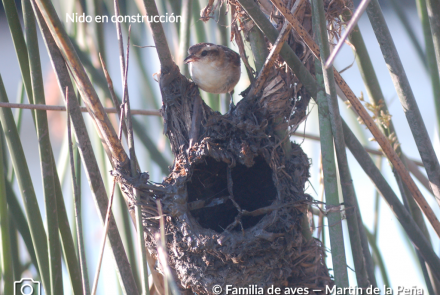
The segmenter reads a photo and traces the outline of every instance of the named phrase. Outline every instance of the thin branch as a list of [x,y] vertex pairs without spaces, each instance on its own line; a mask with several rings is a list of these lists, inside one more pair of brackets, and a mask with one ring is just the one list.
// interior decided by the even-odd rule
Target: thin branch
[[231,5],[231,16],[233,20],[232,25],[232,30],[234,33],[235,41],[239,50],[239,53],[243,62],[245,65],[248,77],[251,83],[252,85],[255,79],[254,75],[254,71],[250,65],[248,60],[244,46],[243,40],[241,34],[240,30],[239,32],[237,21],[235,19],[235,5]]
[[341,36],[337,44],[327,59],[325,63],[325,69],[328,69],[327,70],[331,68],[336,57],[336,56],[351,33],[365,11],[371,0],[362,0],[357,9],[354,13],[348,25],[346,26],[344,34]]
[[[94,281],[92,289],[91,295],[95,295],[96,294],[99,277],[103,256],[104,254],[106,238],[108,233],[110,223],[110,219],[112,212],[112,210],[111,210],[114,197],[115,190],[116,184],[116,177],[113,178],[112,189],[105,219],[104,229],[99,258]],[[119,133],[118,137],[120,141],[121,140],[122,134],[122,125],[124,113],[124,109],[121,109],[120,119]]]
[[291,28],[288,22],[285,22],[276,41],[275,41],[274,45],[266,59],[261,70],[258,75],[249,92],[247,96],[250,98],[256,95],[261,91],[262,87],[268,76],[283,45],[289,36]]
[[[316,135],[313,135],[306,133],[295,132],[291,134],[293,135],[309,139],[317,141],[321,140],[320,139],[320,137]],[[369,153],[374,155],[381,156],[385,157],[385,156],[382,151],[374,149],[367,147],[364,146],[363,148]],[[423,163],[417,160],[408,158],[406,156],[406,159],[412,162],[416,165],[422,167],[423,167]]]
[[407,165],[409,170],[414,176],[426,189],[432,193],[431,186],[430,188],[429,181],[425,175],[418,169],[417,165],[423,167],[423,164],[419,162],[418,163],[415,161],[408,158],[404,155],[406,162]]
[[[66,111],[66,107],[64,106],[51,105],[35,104],[28,104],[10,103],[0,102],[0,107],[9,108],[27,109],[34,110],[60,111]],[[135,109],[130,112],[134,115],[140,115],[157,116],[161,116],[159,110],[141,110]],[[104,108],[105,113],[118,113],[117,108]],[[88,113],[88,109],[85,107],[80,107],[81,112]]]
[[65,30],[63,25],[56,12],[50,0],[35,0],[36,3],[43,16],[48,27],[71,72],[84,101],[90,109],[92,116],[97,127],[98,134],[105,149],[113,164],[118,164],[122,163],[124,166],[128,162],[128,158],[107,115],[95,90],[74,48],[70,39]]
[[[123,102],[125,109],[125,118],[128,134],[128,143],[130,160],[131,176],[136,178],[138,175],[138,165],[135,151],[132,121],[130,110],[130,105],[127,82],[128,76],[130,39],[131,25],[129,28],[127,42],[125,70],[123,84],[124,89]],[[141,255],[140,260],[142,291],[142,295],[149,295],[150,293],[148,279],[147,256],[144,239],[144,231],[142,219],[141,195],[137,189],[133,187],[135,199],[137,203],[135,207],[136,222],[139,250]]]
[[[101,57],[100,53],[99,56],[103,70],[108,86],[110,93],[111,98],[116,110],[117,114],[121,115],[121,108],[118,100],[114,91],[113,84],[112,80],[108,72],[106,65],[104,61]],[[122,126],[125,137],[126,139],[127,137],[127,130],[125,122],[122,122]],[[118,118],[121,120],[121,117]]]

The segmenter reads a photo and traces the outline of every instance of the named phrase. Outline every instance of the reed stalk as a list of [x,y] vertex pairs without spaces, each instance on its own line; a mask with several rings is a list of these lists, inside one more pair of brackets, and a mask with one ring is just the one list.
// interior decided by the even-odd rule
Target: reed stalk
[[332,261],[334,272],[335,282],[338,287],[349,287],[347,266],[340,210],[336,210],[340,205],[339,198],[338,185],[333,143],[333,138],[329,113],[328,101],[326,95],[321,63],[315,59],[316,79],[321,86],[318,90],[316,101],[318,105],[320,135],[322,162],[322,168],[324,176],[324,186],[326,202],[326,209],[330,211],[327,216],[329,227],[329,232],[331,249]]
[[[13,285],[14,278],[14,267],[11,255],[12,254],[11,247],[10,229],[9,224],[7,200],[5,184],[6,179],[5,174],[5,168],[3,160],[3,143],[0,139],[0,246],[0,260],[1,264],[0,270],[1,270],[4,283],[4,290],[3,290],[5,294],[14,294],[14,283]],[[16,268],[20,266],[15,265]]]
[[366,261],[371,261],[371,255],[368,249],[368,243],[362,246],[361,239],[361,234],[366,234],[363,231],[363,224],[358,206],[355,192],[348,164],[344,141],[344,135],[340,116],[333,69],[326,70],[325,66],[325,62],[329,57],[330,53],[325,16],[324,5],[322,1],[313,0],[312,4],[314,31],[320,49],[321,57],[321,62],[323,69],[323,74],[332,130],[337,159],[343,197],[346,208],[347,223],[349,231],[349,235],[358,286],[366,288],[371,284],[377,285],[372,269],[367,275]]
[[407,77],[393,41],[381,9],[378,0],[372,0],[367,9],[367,13],[379,44],[386,63],[387,63],[393,83],[395,87],[409,125],[426,171],[434,194],[440,205],[440,167],[439,162],[435,153],[428,133]]

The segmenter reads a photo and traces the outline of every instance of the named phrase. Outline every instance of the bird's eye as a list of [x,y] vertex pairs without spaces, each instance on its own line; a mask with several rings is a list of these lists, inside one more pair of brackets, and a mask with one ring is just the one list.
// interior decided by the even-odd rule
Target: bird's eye
[[206,56],[207,55],[207,51],[202,51],[201,56]]

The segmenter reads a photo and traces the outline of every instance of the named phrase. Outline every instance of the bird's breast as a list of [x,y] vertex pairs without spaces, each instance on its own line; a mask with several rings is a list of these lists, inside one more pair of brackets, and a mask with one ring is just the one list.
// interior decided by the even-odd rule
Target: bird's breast
[[190,74],[194,82],[204,91],[217,94],[222,93],[227,93],[233,90],[238,81],[240,77],[240,68],[233,66],[228,67],[218,63],[212,62],[205,62],[200,61],[196,62],[191,62],[189,68]]

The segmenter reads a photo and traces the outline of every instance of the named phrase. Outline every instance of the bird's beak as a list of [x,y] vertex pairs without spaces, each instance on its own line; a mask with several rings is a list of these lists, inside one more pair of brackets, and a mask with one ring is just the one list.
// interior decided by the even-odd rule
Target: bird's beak
[[192,54],[188,56],[184,59],[184,63],[187,64],[196,60],[195,56]]

